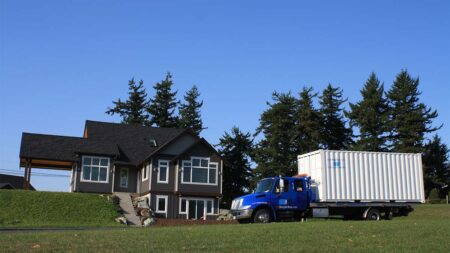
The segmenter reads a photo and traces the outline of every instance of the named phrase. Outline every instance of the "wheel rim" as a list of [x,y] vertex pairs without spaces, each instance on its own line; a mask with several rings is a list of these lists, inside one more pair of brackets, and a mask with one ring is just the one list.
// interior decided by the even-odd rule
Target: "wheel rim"
[[265,223],[269,222],[269,214],[267,212],[263,212],[259,214],[258,213],[257,218],[258,222]]
[[370,220],[373,220],[378,221],[379,219],[379,215],[376,213],[372,213],[370,216]]

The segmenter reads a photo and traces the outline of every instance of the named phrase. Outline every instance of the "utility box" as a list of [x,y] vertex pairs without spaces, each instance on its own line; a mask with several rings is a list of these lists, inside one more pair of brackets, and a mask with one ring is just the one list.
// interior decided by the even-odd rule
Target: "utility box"
[[422,164],[421,154],[406,153],[371,152],[349,151],[320,150],[298,156],[298,174],[306,174],[311,177],[311,186],[316,198],[315,202],[410,202],[425,203]]

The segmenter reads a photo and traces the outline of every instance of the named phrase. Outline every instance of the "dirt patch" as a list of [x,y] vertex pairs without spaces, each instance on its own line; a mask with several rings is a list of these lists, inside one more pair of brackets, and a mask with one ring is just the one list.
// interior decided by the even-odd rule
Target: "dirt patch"
[[196,220],[176,219],[157,219],[156,223],[152,226],[168,226],[189,225],[204,225],[223,224],[237,224],[239,223],[235,220]]

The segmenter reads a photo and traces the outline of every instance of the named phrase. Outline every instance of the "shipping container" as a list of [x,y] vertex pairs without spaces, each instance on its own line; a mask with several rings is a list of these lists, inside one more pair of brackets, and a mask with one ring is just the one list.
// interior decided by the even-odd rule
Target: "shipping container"
[[309,153],[298,156],[298,174],[306,174],[311,177],[311,186],[316,198],[316,202],[400,202],[425,203],[421,154],[404,153],[371,152],[349,151],[319,150],[314,152]]

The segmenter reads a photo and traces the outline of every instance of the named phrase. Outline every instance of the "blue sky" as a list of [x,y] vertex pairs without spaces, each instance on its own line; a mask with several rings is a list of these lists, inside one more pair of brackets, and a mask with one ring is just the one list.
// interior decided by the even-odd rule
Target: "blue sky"
[[[373,70],[388,88],[398,72],[404,68],[421,80],[422,101],[440,112],[436,124],[445,123],[439,133],[446,143],[450,145],[450,89],[450,1],[196,1],[38,1],[2,0],[0,7],[0,169],[19,170],[19,151],[22,132],[29,132],[81,136],[86,119],[118,122],[119,118],[107,116],[104,112],[114,99],[126,97],[127,82],[130,78],[143,79],[150,94],[152,85],[163,78],[167,71],[172,71],[179,98],[194,84],[198,86],[204,99],[203,118],[208,129],[201,134],[214,145],[220,136],[234,125],[252,133],[257,126],[260,113],[265,109],[273,91],[297,93],[304,85],[310,85],[320,92],[328,82],[342,87],[350,102],[357,102],[362,84]],[[40,190],[67,190],[69,178],[49,178],[32,176],[32,184]],[[38,172],[57,173],[53,171],[33,170]]]

